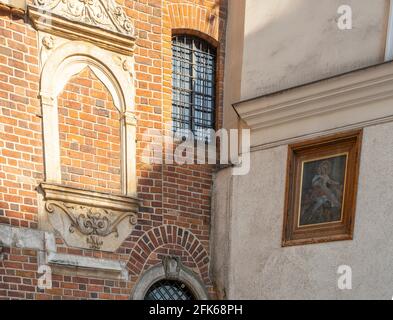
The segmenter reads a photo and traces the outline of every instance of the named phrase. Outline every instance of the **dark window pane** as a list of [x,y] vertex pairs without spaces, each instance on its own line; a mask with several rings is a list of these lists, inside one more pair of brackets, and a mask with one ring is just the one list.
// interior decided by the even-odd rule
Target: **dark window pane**
[[177,281],[169,280],[162,280],[152,285],[152,286],[147,293],[144,300],[196,300],[192,293],[186,285],[181,282]]

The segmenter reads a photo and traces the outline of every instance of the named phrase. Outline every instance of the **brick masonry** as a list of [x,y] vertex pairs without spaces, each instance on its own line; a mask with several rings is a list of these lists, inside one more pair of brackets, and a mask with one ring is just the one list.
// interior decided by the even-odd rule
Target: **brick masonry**
[[70,80],[58,98],[60,139],[61,147],[62,181],[65,185],[94,191],[121,193],[121,156],[120,147],[121,143],[120,130],[120,114],[114,105],[111,95],[104,85],[99,81],[90,69],[87,68]]
[[[129,281],[125,281],[68,275],[53,274],[53,288],[49,290],[37,289],[37,251],[14,248],[3,248],[3,259],[0,263],[0,298],[9,299],[129,299],[132,289],[144,271],[157,264],[166,255],[179,256],[184,264],[195,272],[204,283],[212,298],[217,297],[209,271],[210,252],[209,243],[210,208],[213,166],[201,165],[147,165],[140,161],[149,127],[162,130],[167,122],[171,120],[171,36],[175,33],[189,33],[203,38],[217,47],[217,127],[222,124],[223,83],[226,6],[225,1],[201,0],[120,0],[126,13],[134,22],[137,32],[135,56],[136,85],[137,147],[138,196],[142,201],[136,228],[115,254],[69,248],[57,237],[58,252],[120,260],[126,262],[130,276]],[[37,187],[44,177],[41,109],[38,98],[39,82],[39,55],[37,47],[37,33],[27,21],[2,7],[0,13],[0,223],[20,227],[39,229],[38,220]],[[116,193],[120,191],[119,156],[119,116],[106,89],[87,68],[71,79],[59,97],[59,120],[62,155],[62,173],[63,183],[88,189]]]

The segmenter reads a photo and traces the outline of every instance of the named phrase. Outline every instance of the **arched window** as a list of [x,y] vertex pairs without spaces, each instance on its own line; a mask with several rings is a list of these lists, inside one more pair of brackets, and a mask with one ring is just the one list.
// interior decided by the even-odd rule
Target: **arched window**
[[216,50],[210,44],[203,40],[198,38],[186,35],[177,35],[172,38],[173,61],[173,97],[172,108],[173,130],[176,138],[186,136],[191,131],[199,139],[205,140],[208,136],[209,130],[215,128],[215,94]]
[[162,280],[153,284],[148,291],[145,297],[145,300],[175,301],[180,300],[195,300],[194,296],[190,289],[183,283],[179,281],[169,280]]

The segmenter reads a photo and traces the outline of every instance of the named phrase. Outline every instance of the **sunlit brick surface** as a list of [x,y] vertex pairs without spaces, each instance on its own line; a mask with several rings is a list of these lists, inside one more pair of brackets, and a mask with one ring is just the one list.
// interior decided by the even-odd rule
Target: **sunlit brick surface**
[[114,105],[111,95],[105,87],[96,77],[91,70],[87,68],[70,80],[58,98],[61,152],[62,177],[64,185],[88,190],[117,193],[121,193],[121,162],[120,143],[121,139],[120,132],[120,113]]
[[[53,273],[53,288],[49,290],[37,289],[37,251],[3,247],[4,257],[0,262],[0,298],[7,299],[129,299],[134,285],[145,271],[159,263],[164,256],[179,256],[184,264],[193,270],[204,283],[211,296],[216,298],[216,292],[209,273],[210,255],[210,212],[213,166],[145,165],[141,159],[143,150],[150,135],[147,130],[153,128],[160,130],[172,119],[172,34],[181,31],[197,36],[217,46],[217,80],[216,123],[219,128],[222,122],[223,80],[224,63],[226,0],[116,0],[134,23],[137,32],[135,54],[135,113],[138,120],[137,133],[137,189],[141,204],[136,228],[115,254],[70,248],[61,239],[57,238],[58,252],[99,258],[112,259],[126,263],[130,277],[128,281],[113,280],[73,275],[67,276]],[[11,17],[9,12],[0,12],[0,223],[19,227],[38,228],[38,194],[36,188],[44,179],[42,123],[42,114],[39,97],[39,58],[37,33],[27,20]],[[62,173],[63,184],[110,193],[120,193],[120,144],[119,125],[120,114],[114,106],[108,91],[88,69],[70,80],[58,98]]]

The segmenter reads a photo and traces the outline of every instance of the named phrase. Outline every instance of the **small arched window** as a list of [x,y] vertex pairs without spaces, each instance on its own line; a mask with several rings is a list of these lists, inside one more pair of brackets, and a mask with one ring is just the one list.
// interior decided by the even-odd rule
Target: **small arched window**
[[184,300],[195,300],[194,296],[190,289],[183,283],[179,281],[171,280],[161,280],[152,285],[145,296],[145,300],[173,301]]
[[182,137],[187,136],[190,131],[194,134],[197,139],[208,139],[210,130],[215,128],[215,97],[216,49],[205,41],[196,37],[185,35],[177,35],[172,38],[173,62],[173,89],[172,110],[173,130],[176,137]]

